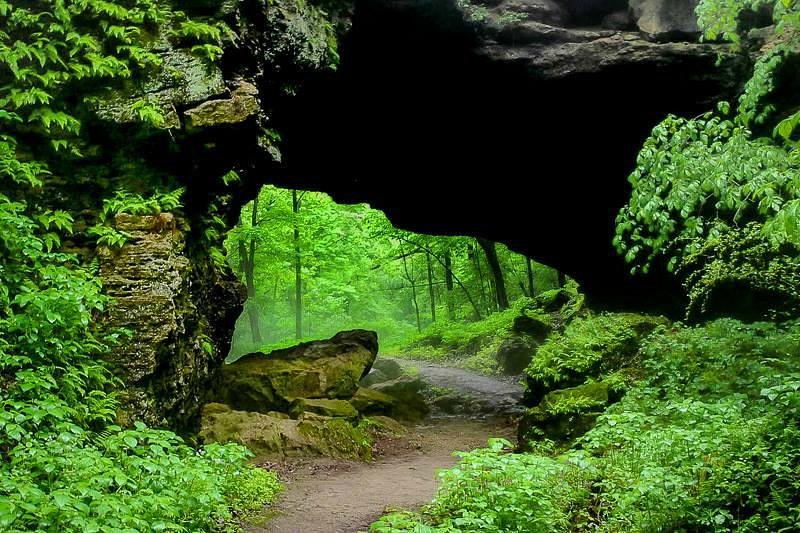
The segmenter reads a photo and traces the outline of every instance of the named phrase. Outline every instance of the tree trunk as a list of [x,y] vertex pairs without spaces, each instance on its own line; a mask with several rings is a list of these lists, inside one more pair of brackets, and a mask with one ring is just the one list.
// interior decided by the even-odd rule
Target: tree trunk
[[502,270],[496,251],[496,244],[492,241],[481,238],[476,239],[484,252],[489,266],[492,272],[498,307],[501,311],[509,308],[509,304]]
[[532,298],[535,295],[534,290],[534,277],[532,265],[532,261],[530,257],[526,257],[527,274],[528,286],[528,296]]
[[484,278],[481,266],[480,256],[477,251],[477,246],[473,253],[473,259],[477,272],[479,278],[479,282],[481,293],[481,302],[484,309],[485,310],[489,309],[488,308]]
[[[260,329],[260,318],[258,315],[258,308],[256,300],[256,293],[254,281],[255,253],[256,249],[255,239],[251,238],[248,251],[243,241],[239,242],[240,267],[244,274],[247,293],[247,309],[253,343],[259,345],[263,344],[263,339]],[[251,226],[256,227],[258,223],[258,207],[259,199],[257,194],[253,202],[253,208],[251,216]]]
[[450,250],[447,250],[444,255],[445,286],[446,292],[446,298],[448,317],[449,322],[455,319],[453,296],[453,284],[452,261]]
[[298,199],[297,190],[292,190],[292,206],[294,215],[294,232],[293,236],[294,242],[294,257],[295,279],[295,329],[296,339],[301,339],[303,335],[303,326],[302,321],[303,317],[302,302],[302,272],[300,238],[300,230],[299,226],[298,215],[300,208],[300,200]]
[[426,260],[428,283],[431,314],[431,318],[432,322],[436,322],[436,308],[435,291],[433,283],[433,271],[431,259],[430,254],[426,252]]
[[415,309],[418,332],[421,332],[421,325],[419,305],[418,304],[416,290],[416,283],[410,274],[408,268],[407,263],[406,256],[403,256],[403,265],[406,277],[411,285],[412,293],[412,298],[413,304]]

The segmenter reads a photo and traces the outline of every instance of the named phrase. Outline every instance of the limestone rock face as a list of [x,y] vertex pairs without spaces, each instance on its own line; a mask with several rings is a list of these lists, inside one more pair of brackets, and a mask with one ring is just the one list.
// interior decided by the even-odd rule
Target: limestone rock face
[[117,214],[113,226],[129,235],[128,241],[121,249],[97,248],[97,255],[105,292],[115,299],[103,320],[107,328],[126,328],[133,336],[114,347],[109,357],[113,369],[126,385],[121,394],[120,422],[126,423],[135,418],[154,425],[162,424],[164,420],[176,427],[193,426],[205,385],[225,355],[209,339],[216,333],[229,335],[240,299],[237,283],[207,278],[202,280],[216,310],[200,322],[196,318],[205,310],[203,304],[195,302],[195,289],[200,287],[185,250],[185,221],[170,213],[150,216]]
[[233,91],[230,98],[205,101],[198,106],[184,112],[187,128],[195,128],[242,123],[258,115],[260,108],[257,98],[258,91],[255,86],[247,82],[239,82]]
[[192,54],[189,49],[177,47],[166,38],[167,28],[163,28],[151,49],[160,59],[162,63],[147,76],[140,85],[129,84],[123,88],[112,91],[97,99],[95,105],[98,118],[117,123],[135,123],[138,119],[135,109],[135,103],[142,101],[154,106],[167,118],[163,128],[181,128],[176,112],[176,108],[195,104],[225,93],[225,83],[221,69]]
[[700,35],[695,10],[700,0],[630,0],[631,11],[639,29],[647,38],[656,41],[664,41],[684,39],[689,40],[695,40]]
[[349,399],[357,392],[359,382],[369,371],[377,353],[377,334],[362,329],[340,333],[325,341],[315,341],[301,344],[295,347],[274,351],[268,354],[256,353],[245,356],[233,363],[222,366],[217,398],[237,409],[262,412],[270,410],[287,410],[296,398],[329,399]]
[[369,440],[365,434],[341,418],[309,417],[302,420],[285,419],[254,412],[235,411],[225,404],[211,403],[203,407],[200,436],[206,442],[217,442],[222,443],[235,442],[245,446],[258,456],[263,457],[280,458],[296,456],[323,456],[356,459],[366,459],[370,457],[371,451]]

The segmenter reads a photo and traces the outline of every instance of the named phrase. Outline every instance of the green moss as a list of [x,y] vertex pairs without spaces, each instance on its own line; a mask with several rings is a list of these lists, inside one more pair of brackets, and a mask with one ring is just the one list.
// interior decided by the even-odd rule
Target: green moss
[[659,326],[666,326],[669,322],[662,317],[625,313],[613,313],[580,318],[575,319],[562,333],[553,334],[537,351],[533,360],[526,370],[533,386],[544,387],[551,390],[557,385],[582,383],[587,376],[596,376],[605,371],[613,371],[632,362],[636,355],[641,341]]
[[324,421],[301,421],[298,426],[299,433],[316,444],[317,448],[326,456],[367,460],[372,459],[371,450],[372,442],[370,436],[361,428],[353,426],[343,419],[331,419]]
[[391,416],[394,412],[397,402],[394,398],[378,391],[362,387],[360,387],[349,403],[360,413],[366,415],[384,415]]
[[308,412],[330,417],[339,417],[354,422],[359,418],[359,413],[350,402],[343,400],[319,399],[297,399],[293,404],[291,411],[292,415],[297,418],[304,412]]

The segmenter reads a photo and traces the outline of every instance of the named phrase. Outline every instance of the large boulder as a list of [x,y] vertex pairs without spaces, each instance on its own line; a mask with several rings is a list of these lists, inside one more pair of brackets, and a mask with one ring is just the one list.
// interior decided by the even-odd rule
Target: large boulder
[[323,456],[356,459],[369,459],[371,454],[370,439],[364,432],[340,418],[308,417],[301,420],[284,419],[254,412],[237,411],[224,404],[212,403],[203,407],[200,436],[206,443],[215,442],[223,443],[234,442],[244,445],[259,457],[281,458],[297,456]]
[[374,362],[371,370],[368,375],[361,380],[361,386],[368,387],[386,381],[392,380],[397,378],[404,374],[403,368],[398,362],[393,359],[383,358],[377,358]]
[[298,398],[350,399],[356,392],[361,380],[369,371],[378,351],[377,335],[372,331],[354,330],[340,333],[328,340],[303,343],[297,346],[268,353],[253,353],[222,367],[216,398],[238,410],[265,412],[270,410],[287,411]]
[[518,429],[520,446],[524,448],[527,444],[542,437],[566,443],[570,442],[582,435],[594,426],[596,419],[610,402],[609,385],[602,382],[590,382],[579,386],[550,392],[544,397],[539,405],[526,411],[520,420]]
[[507,375],[514,375],[521,374],[530,363],[532,359],[537,344],[529,341],[520,336],[512,336],[503,340],[496,353],[495,357],[503,373]]
[[630,0],[630,5],[633,16],[640,31],[650,40],[664,42],[683,39],[693,40],[700,36],[695,10],[700,0]]
[[374,385],[372,389],[392,398],[396,401],[394,413],[395,418],[407,420],[419,420],[429,413],[429,409],[424,397],[421,392],[425,387],[424,382],[418,377],[405,375],[392,380]]
[[290,411],[294,418],[299,418],[305,413],[312,413],[327,417],[335,417],[342,418],[353,423],[357,422],[359,417],[359,413],[351,403],[345,400],[333,399],[309,399],[303,398],[295,400]]
[[356,393],[350,401],[351,406],[362,415],[371,416],[375,415],[394,416],[397,405],[397,400],[390,396],[376,390],[360,387]]

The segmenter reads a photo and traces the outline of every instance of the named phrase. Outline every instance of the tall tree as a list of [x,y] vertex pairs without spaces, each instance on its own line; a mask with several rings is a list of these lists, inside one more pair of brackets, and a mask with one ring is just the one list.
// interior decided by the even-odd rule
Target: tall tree
[[295,286],[295,296],[294,300],[295,306],[295,336],[297,340],[302,338],[303,305],[302,298],[302,265],[300,235],[300,226],[299,215],[302,197],[298,197],[298,191],[293,189],[292,194],[293,230],[294,256]]
[[[257,345],[262,343],[263,340],[260,329],[260,319],[256,293],[254,274],[255,266],[256,244],[256,238],[255,234],[251,234],[249,241],[249,252],[246,247],[245,241],[239,241],[240,261],[240,270],[244,273],[247,296],[247,307],[250,326],[253,343]],[[251,228],[257,228],[258,224],[258,217],[259,195],[257,194],[253,201],[251,217]]]
[[497,255],[496,244],[492,241],[482,238],[478,238],[477,242],[483,250],[492,274],[496,296],[497,303],[500,310],[508,309],[509,305],[502,269]]
[[430,305],[432,322],[436,322],[436,304],[434,283],[433,276],[433,271],[431,259],[431,254],[428,252],[425,253],[426,261],[427,273]]
[[412,261],[412,269],[410,272],[407,263],[407,254],[402,255],[404,273],[411,286],[412,292],[412,301],[414,306],[416,317],[417,331],[421,333],[422,327],[421,328],[420,312],[417,298],[416,287],[416,279],[413,273],[413,258]]
[[528,296],[532,298],[535,296],[534,283],[534,278],[532,262],[531,258],[526,256],[525,258],[526,264],[527,273],[528,289]]
[[455,319],[453,296],[453,283],[452,260],[451,250],[447,248],[444,254],[444,267],[445,279],[446,299],[448,318],[451,321]]

